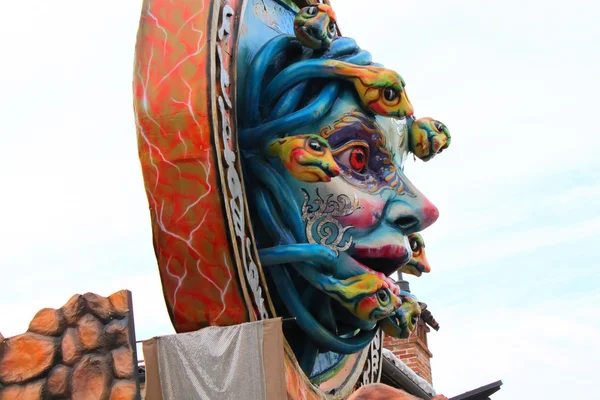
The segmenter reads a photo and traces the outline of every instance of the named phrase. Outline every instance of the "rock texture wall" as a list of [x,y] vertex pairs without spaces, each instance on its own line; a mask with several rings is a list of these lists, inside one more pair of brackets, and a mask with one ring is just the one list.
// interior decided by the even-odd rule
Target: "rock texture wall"
[[128,400],[139,399],[139,383],[137,375],[137,360],[131,296],[130,291],[120,291],[106,298],[92,293],[74,296],[59,310],[47,308],[39,311],[32,320],[26,333],[5,339],[0,336],[0,400],[45,400],[70,398],[76,400]]

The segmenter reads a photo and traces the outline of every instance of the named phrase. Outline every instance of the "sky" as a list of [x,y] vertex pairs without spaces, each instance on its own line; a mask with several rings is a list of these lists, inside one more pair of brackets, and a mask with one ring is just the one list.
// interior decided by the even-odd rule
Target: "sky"
[[[440,210],[440,219],[423,233],[432,273],[411,281],[411,291],[427,304],[442,328],[429,334],[435,388],[449,397],[501,379],[505,385],[492,399],[539,399],[588,398],[597,391],[600,327],[600,263],[595,255],[600,235],[600,134],[597,120],[600,88],[600,26],[597,22],[600,6],[595,1],[505,0],[500,2],[423,0],[333,1],[343,35],[352,37],[379,62],[402,73],[417,116],[432,116],[446,123],[453,135],[450,149],[428,163],[410,160],[404,172]],[[133,292],[137,339],[173,333],[166,311],[152,247],[149,215],[138,158],[132,103],[133,52],[142,1],[0,1],[3,17],[0,26],[0,113],[2,117],[0,171],[0,330],[5,337],[24,332],[32,316],[43,307],[61,307],[72,294],[92,291],[106,296],[125,287]]]

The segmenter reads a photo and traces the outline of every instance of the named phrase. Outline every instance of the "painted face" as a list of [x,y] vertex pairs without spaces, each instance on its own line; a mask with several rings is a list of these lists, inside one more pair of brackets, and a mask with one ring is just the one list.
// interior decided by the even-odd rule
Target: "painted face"
[[410,151],[415,154],[418,158],[424,161],[428,161],[444,150],[448,148],[451,142],[451,136],[447,127],[443,123],[428,117],[417,119],[412,125],[410,131]]
[[425,250],[425,244],[423,239],[421,235],[417,233],[409,235],[409,239],[408,237],[412,252],[412,257],[410,261],[400,269],[400,272],[410,274],[419,277],[423,273],[429,273],[431,269],[430,265],[426,257]]
[[[369,116],[360,111],[353,93],[345,92],[337,102],[326,119],[313,126],[303,127],[304,131],[319,132],[320,136],[328,141],[334,158],[340,169],[340,176],[333,179],[328,183],[316,183],[310,184],[298,181],[289,171],[282,174],[295,194],[297,203],[310,205],[314,211],[317,207],[322,210],[319,215],[305,214],[306,235],[309,242],[325,245],[339,252],[340,264],[335,276],[339,279],[346,279],[365,274],[374,274],[380,277],[388,277],[409,261],[413,257],[407,236],[431,225],[438,217],[437,209],[421,194],[403,174],[402,167],[407,149],[406,127],[403,122],[388,118]],[[357,207],[349,207],[355,202]]]
[[327,141],[318,135],[296,135],[274,140],[267,147],[267,154],[270,156],[277,156],[280,158],[287,169],[296,179],[306,182],[330,182],[331,178],[339,175],[340,170],[332,155],[331,150]]
[[317,50],[321,50],[328,49],[337,34],[336,17],[334,11],[330,6],[322,4],[310,6],[304,8],[299,11],[294,20],[294,29],[297,39],[305,46]]

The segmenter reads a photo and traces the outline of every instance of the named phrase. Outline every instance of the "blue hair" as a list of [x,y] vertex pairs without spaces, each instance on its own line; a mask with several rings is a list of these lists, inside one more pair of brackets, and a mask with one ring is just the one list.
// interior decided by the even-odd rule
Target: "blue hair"
[[[304,53],[298,58],[302,45],[291,35],[280,35],[267,42],[257,53],[250,64],[242,99],[240,125],[239,144],[244,151],[243,163],[246,176],[253,186],[249,200],[253,204],[256,214],[253,220],[255,230],[265,231],[271,243],[261,242],[260,258],[268,276],[276,288],[280,301],[290,315],[297,318],[297,324],[309,340],[292,346],[305,373],[310,376],[319,352],[333,352],[343,354],[352,354],[362,350],[373,340],[378,329],[358,330],[367,326],[363,322],[352,316],[346,318],[351,326],[346,335],[338,335],[325,327],[336,327],[335,315],[319,315],[319,321],[308,310],[315,296],[320,296],[321,304],[325,303],[327,295],[314,289],[311,285],[297,285],[299,277],[309,282],[321,279],[322,274],[333,275],[339,264],[337,253],[322,245],[308,244],[303,219],[291,188],[283,177],[269,162],[264,152],[265,146],[269,141],[322,119],[328,114],[342,91],[344,82],[326,67],[326,60],[340,60],[357,65],[372,65],[371,55],[359,48],[353,39],[341,37],[336,39],[327,51],[308,55]],[[298,290],[312,291],[302,297]],[[326,84],[316,79],[328,78]],[[295,60],[290,54],[296,54]]]

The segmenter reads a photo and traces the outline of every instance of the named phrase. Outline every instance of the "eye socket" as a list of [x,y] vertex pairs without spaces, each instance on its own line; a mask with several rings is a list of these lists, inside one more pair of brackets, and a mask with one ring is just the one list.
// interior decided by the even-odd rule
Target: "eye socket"
[[306,9],[305,12],[307,15],[312,16],[316,15],[318,12],[318,11],[317,7],[311,6]]
[[355,171],[360,172],[364,170],[367,161],[365,151],[362,147],[356,147],[351,151],[350,158],[350,162],[352,167]]
[[434,124],[434,126],[439,133],[443,133],[444,131],[445,126],[440,122],[439,121],[435,121]]
[[388,102],[392,102],[398,99],[400,94],[395,90],[391,88],[385,88],[383,92],[384,97]]
[[411,251],[416,252],[420,250],[420,245],[416,239],[412,238],[410,240]]
[[355,172],[363,174],[367,172],[370,154],[368,144],[362,141],[353,141],[345,144],[343,147],[337,149],[333,153],[338,163]]
[[413,326],[416,326],[419,320],[419,316],[415,315],[414,314],[411,318],[411,322]]
[[331,21],[330,22],[328,26],[329,31],[332,33],[334,33],[336,29],[336,25],[335,22]]
[[324,152],[324,146],[317,140],[312,138],[310,139],[309,139],[307,144],[310,149],[316,152],[320,152],[318,153]]
[[377,292],[377,296],[380,302],[380,303],[385,304],[389,302],[390,298],[390,297],[386,289],[379,289]]

